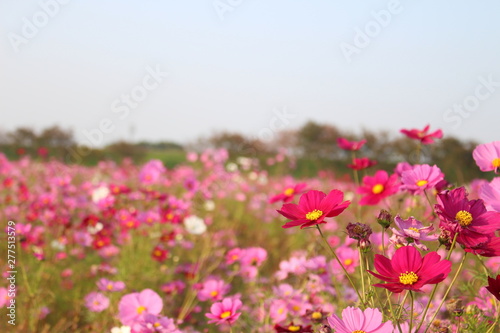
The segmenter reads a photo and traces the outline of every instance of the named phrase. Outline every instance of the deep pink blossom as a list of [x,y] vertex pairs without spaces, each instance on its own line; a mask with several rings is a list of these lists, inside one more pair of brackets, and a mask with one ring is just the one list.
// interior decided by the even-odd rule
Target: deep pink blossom
[[280,210],[278,210],[279,213],[292,221],[288,222],[281,227],[288,228],[301,225],[301,229],[320,224],[327,222],[323,220],[327,217],[333,217],[338,215],[344,211],[349,205],[351,201],[343,201],[344,194],[338,190],[333,190],[327,195],[321,191],[311,190],[301,196],[298,204],[284,204]]
[[368,271],[373,275],[381,280],[388,282],[384,284],[376,284],[373,286],[385,288],[394,293],[399,293],[405,290],[420,291],[423,286],[429,284],[436,284],[442,281],[447,277],[451,270],[451,262],[448,260],[441,260],[440,255],[435,252],[431,252],[422,257],[419,251],[415,248],[411,246],[405,246],[396,250],[391,260],[379,254],[375,254],[374,266],[378,273]]
[[431,133],[428,133],[429,129],[430,129],[430,125],[426,125],[423,130],[413,129],[407,130],[409,129],[401,129],[400,132],[404,134],[408,137],[412,139],[418,140],[424,145],[433,143],[434,139],[438,139],[442,138],[443,134],[441,129],[435,131]]
[[440,228],[449,232],[451,239],[457,234],[457,243],[461,244],[468,248],[471,248],[487,242],[494,236],[494,232],[500,229],[500,213],[491,211],[487,211],[481,199],[473,200],[468,200],[466,191],[464,187],[444,191],[437,195],[438,202],[435,206],[435,210],[440,219]]
[[357,193],[364,195],[359,202],[360,205],[375,205],[385,198],[398,192],[399,188],[398,177],[396,174],[389,176],[387,172],[382,170],[378,170],[374,176],[367,176],[363,177],[363,185],[357,189]]
[[366,140],[356,141],[350,141],[344,138],[338,138],[337,141],[338,146],[342,149],[352,151],[356,151],[362,148],[363,145],[367,142]]
[[352,164],[348,164],[348,167],[354,170],[363,170],[368,168],[377,164],[377,161],[373,160],[368,159],[370,158],[364,157],[362,158],[354,158],[352,162]]
[[284,201],[282,202],[287,203],[293,200],[296,195],[302,194],[307,186],[307,184],[305,183],[299,183],[299,184],[288,186],[280,193],[274,196],[269,199],[269,203],[274,203],[280,201]]

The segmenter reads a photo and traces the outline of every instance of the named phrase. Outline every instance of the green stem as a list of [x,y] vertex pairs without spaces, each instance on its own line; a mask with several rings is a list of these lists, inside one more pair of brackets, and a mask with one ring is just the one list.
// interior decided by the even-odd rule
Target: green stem
[[468,253],[466,251],[465,253],[456,272],[454,277],[443,296],[441,303],[440,303],[430,321],[426,328],[425,332],[424,333],[428,331],[434,320],[438,314],[440,309],[444,303],[450,291],[463,267],[465,261]]
[[386,228],[382,227],[382,236],[381,240],[382,244],[382,252],[385,257],[385,245],[384,241],[385,229]]
[[365,281],[364,277],[365,273],[364,264],[364,259],[360,248],[358,246],[359,258],[360,262],[359,269],[360,267],[361,282],[363,299],[362,300],[364,306],[366,303],[366,296]]
[[327,240],[324,236],[318,224],[316,226],[324,242],[327,246],[331,252],[334,258],[339,264],[343,271],[346,277],[350,283],[352,287],[356,292],[361,302],[363,300],[358,289],[355,285],[350,275],[333,249],[330,245]]
[[[433,289],[430,296],[427,304],[422,315],[421,321],[420,322],[416,330],[416,332],[418,332],[422,325],[426,317],[426,315],[428,311],[438,287],[438,284],[436,284]],[[447,261],[451,257],[451,253],[453,250],[456,243],[456,238],[457,240],[458,233],[456,233],[454,237],[448,253],[446,259]]]
[[499,302],[495,300],[497,304],[497,317],[495,321],[491,327],[490,327],[486,333],[492,333],[494,329],[495,328],[496,328],[498,323],[500,319],[500,302]]
[[409,292],[411,301],[410,306],[410,315],[409,328],[409,332],[411,333],[412,331],[413,325],[414,307],[414,296],[412,291],[410,290]]

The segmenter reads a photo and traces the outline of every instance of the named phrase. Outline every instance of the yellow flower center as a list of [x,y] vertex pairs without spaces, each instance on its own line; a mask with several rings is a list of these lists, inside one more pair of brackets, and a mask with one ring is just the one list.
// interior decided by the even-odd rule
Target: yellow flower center
[[457,213],[455,217],[455,218],[460,225],[464,227],[469,225],[472,223],[473,219],[472,214],[467,211],[462,210],[458,212]]
[[353,260],[349,258],[344,260],[344,265],[348,266],[352,264],[353,262]]
[[407,229],[417,232],[420,232],[420,230],[414,227],[411,227]]
[[112,290],[113,288],[113,286],[110,282],[107,286],[108,291],[109,290]]
[[420,187],[425,185],[429,183],[428,182],[427,180],[420,180],[416,182],[416,185]]
[[288,330],[292,332],[296,332],[300,330],[300,326],[298,326],[290,325],[288,328]]
[[159,327],[161,324],[157,322],[156,322],[152,325],[155,327]]
[[295,305],[291,308],[295,311],[299,311],[300,310],[300,306],[296,305]]
[[218,291],[213,291],[210,293],[211,297],[215,297],[219,294]]
[[158,249],[154,251],[154,255],[155,257],[159,257],[162,256],[162,251]]
[[323,215],[323,212],[320,210],[315,209],[313,211],[306,214],[306,219],[310,220],[311,221],[317,220],[319,218]]
[[221,319],[223,319],[227,318],[231,316],[231,311],[227,311],[223,312],[220,316]]
[[142,314],[146,309],[147,308],[143,306],[139,306],[137,309],[137,313],[140,314]]
[[385,188],[384,187],[382,184],[377,184],[373,186],[372,191],[373,194],[379,194],[384,191]]
[[292,188],[287,188],[284,192],[284,193],[286,196],[290,196],[294,194],[294,189]]
[[356,330],[351,333],[367,333],[364,331],[360,330]]
[[492,162],[493,167],[496,168],[500,168],[500,158],[495,158]]
[[324,316],[319,312],[314,312],[311,314],[311,318],[315,320],[321,319]]
[[401,283],[405,285],[412,285],[416,282],[418,281],[418,275],[413,272],[408,272],[404,273],[401,273],[399,277],[400,284]]

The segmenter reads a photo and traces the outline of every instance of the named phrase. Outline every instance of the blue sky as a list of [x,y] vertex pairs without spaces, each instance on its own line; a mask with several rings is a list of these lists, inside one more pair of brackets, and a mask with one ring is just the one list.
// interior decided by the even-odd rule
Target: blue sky
[[420,128],[430,123],[432,128],[442,128],[444,133],[482,142],[500,140],[500,2],[492,0],[478,2],[464,1],[335,1],[331,0],[285,1],[242,0],[144,1],[119,0],[99,1],[54,0],[32,1],[1,0],[0,5],[0,94],[1,130],[8,131],[20,126],[30,126],[39,129],[56,124],[73,130],[80,142],[102,144],[120,139],[189,141],[222,130],[238,131],[259,137],[275,123],[273,119],[284,110],[290,115],[279,127],[294,129],[310,120],[333,125],[358,133],[364,128],[396,132],[401,128]]

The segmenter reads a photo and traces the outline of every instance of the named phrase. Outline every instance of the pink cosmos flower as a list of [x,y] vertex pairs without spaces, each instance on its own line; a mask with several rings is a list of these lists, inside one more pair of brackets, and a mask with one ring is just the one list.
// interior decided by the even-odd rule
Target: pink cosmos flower
[[394,174],[395,173],[400,177],[402,177],[402,173],[405,171],[407,171],[413,169],[413,166],[407,162],[401,162],[397,164],[394,170]]
[[404,171],[402,174],[402,181],[403,185],[401,187],[402,190],[406,190],[413,194],[421,193],[425,190],[430,189],[437,185],[440,181],[444,179],[444,175],[441,171],[436,165],[432,166],[425,164],[421,165],[416,165],[410,170]]
[[101,293],[95,292],[91,292],[84,298],[86,307],[91,311],[94,312],[100,312],[108,308],[110,303],[109,299]]
[[269,315],[273,322],[276,323],[280,323],[286,320],[286,319],[288,315],[288,304],[286,301],[279,299],[275,299],[271,301],[269,308]]
[[500,230],[500,213],[491,211],[487,211],[482,200],[468,200],[466,191],[464,187],[444,191],[437,195],[438,202],[435,206],[435,210],[440,218],[440,228],[450,233],[452,239],[458,232],[457,242],[468,248],[476,247],[482,243],[486,243],[493,237],[496,230]]
[[97,283],[97,287],[102,291],[111,291],[115,292],[121,291],[125,289],[125,283],[121,281],[114,282],[105,278],[101,278]]
[[354,170],[363,170],[368,168],[377,164],[377,161],[373,160],[369,160],[371,159],[364,157],[362,158],[354,158],[352,164],[348,164],[348,167]]
[[363,145],[367,142],[366,140],[362,140],[358,142],[354,141],[350,141],[344,138],[338,138],[337,141],[338,146],[342,149],[352,151],[356,151],[362,148]]
[[151,314],[144,314],[144,320],[140,322],[135,323],[133,326],[133,332],[148,333],[182,333],[176,326],[174,320],[167,317],[164,317]]
[[0,287],[0,308],[5,307],[3,306],[8,306],[10,302],[10,296],[9,298],[7,289],[2,287],[1,289]]
[[230,285],[225,283],[223,280],[214,278],[206,280],[203,284],[201,288],[198,293],[197,296],[200,301],[212,300],[213,301],[221,301],[224,295],[228,293],[230,289]]
[[399,188],[398,180],[398,176],[395,174],[389,176],[387,172],[382,170],[378,170],[374,176],[367,176],[363,177],[363,185],[357,189],[357,193],[364,194],[359,203],[361,205],[376,205],[383,199],[398,192]]
[[429,249],[420,241],[434,241],[438,239],[439,235],[429,235],[430,232],[434,231],[434,227],[431,225],[427,227],[423,226],[422,222],[417,220],[412,216],[406,220],[403,220],[398,214],[394,219],[395,223],[398,228],[391,228],[393,235],[391,238],[391,241],[396,244],[400,244],[414,246],[422,250],[426,251]]
[[415,248],[411,246],[405,246],[396,250],[391,260],[386,257],[378,254],[375,255],[374,265],[378,273],[368,270],[369,273],[382,280],[388,282],[384,284],[376,284],[373,286],[385,288],[394,293],[399,293],[405,290],[421,291],[422,287],[427,284],[436,284],[444,280],[450,272],[452,263],[448,260],[440,260],[441,258],[437,252],[431,252],[422,257],[419,251]]
[[165,172],[165,168],[163,164],[160,160],[152,160],[145,164],[140,171],[139,175],[139,179],[141,183],[147,185],[152,184],[157,182],[161,176],[161,174]]
[[333,217],[338,215],[344,211],[349,205],[351,201],[343,201],[343,193],[338,190],[333,190],[327,195],[321,191],[311,190],[301,196],[298,204],[284,204],[280,210],[277,210],[279,213],[292,221],[288,222],[281,227],[288,228],[301,225],[301,229],[320,224],[327,223],[323,220],[327,217]]
[[425,145],[433,143],[435,138],[438,139],[442,138],[443,134],[441,129],[434,131],[436,132],[428,133],[428,132],[430,128],[430,125],[426,125],[423,130],[413,129],[410,130],[406,129],[401,129],[400,132],[404,134],[409,138],[418,140],[423,144]]
[[212,320],[207,323],[216,323],[216,325],[227,324],[231,325],[238,319],[242,312],[237,312],[242,308],[242,303],[239,299],[225,298],[221,302],[213,303],[210,309],[211,312],[204,315]]
[[123,325],[130,325],[137,321],[142,320],[147,313],[156,315],[160,313],[163,307],[163,301],[159,295],[150,289],[146,289],[141,292],[128,294],[122,297],[119,303],[119,312],[118,316]]
[[488,171],[495,171],[495,173],[500,173],[500,141],[495,141],[490,143],[478,145],[473,152],[473,157],[481,171],[487,172]]
[[293,186],[289,186],[281,193],[274,196],[269,199],[269,203],[274,203],[278,201],[282,201],[285,203],[287,203],[293,200],[296,194],[297,195],[303,193],[308,184],[305,183],[300,183],[298,184]]
[[240,263],[245,266],[248,265],[253,265],[259,267],[267,258],[267,251],[264,249],[260,247],[249,247],[251,248],[247,248],[242,251],[240,259]]
[[489,183],[483,185],[480,190],[480,198],[484,200],[487,209],[496,211],[500,213],[500,177],[496,177]]
[[334,329],[336,333],[352,333],[356,332],[373,333],[393,333],[394,328],[392,322],[390,321],[383,323],[383,315],[378,309],[368,308],[363,311],[360,308],[348,307],[342,311],[342,320],[334,314],[327,318],[329,325]]

